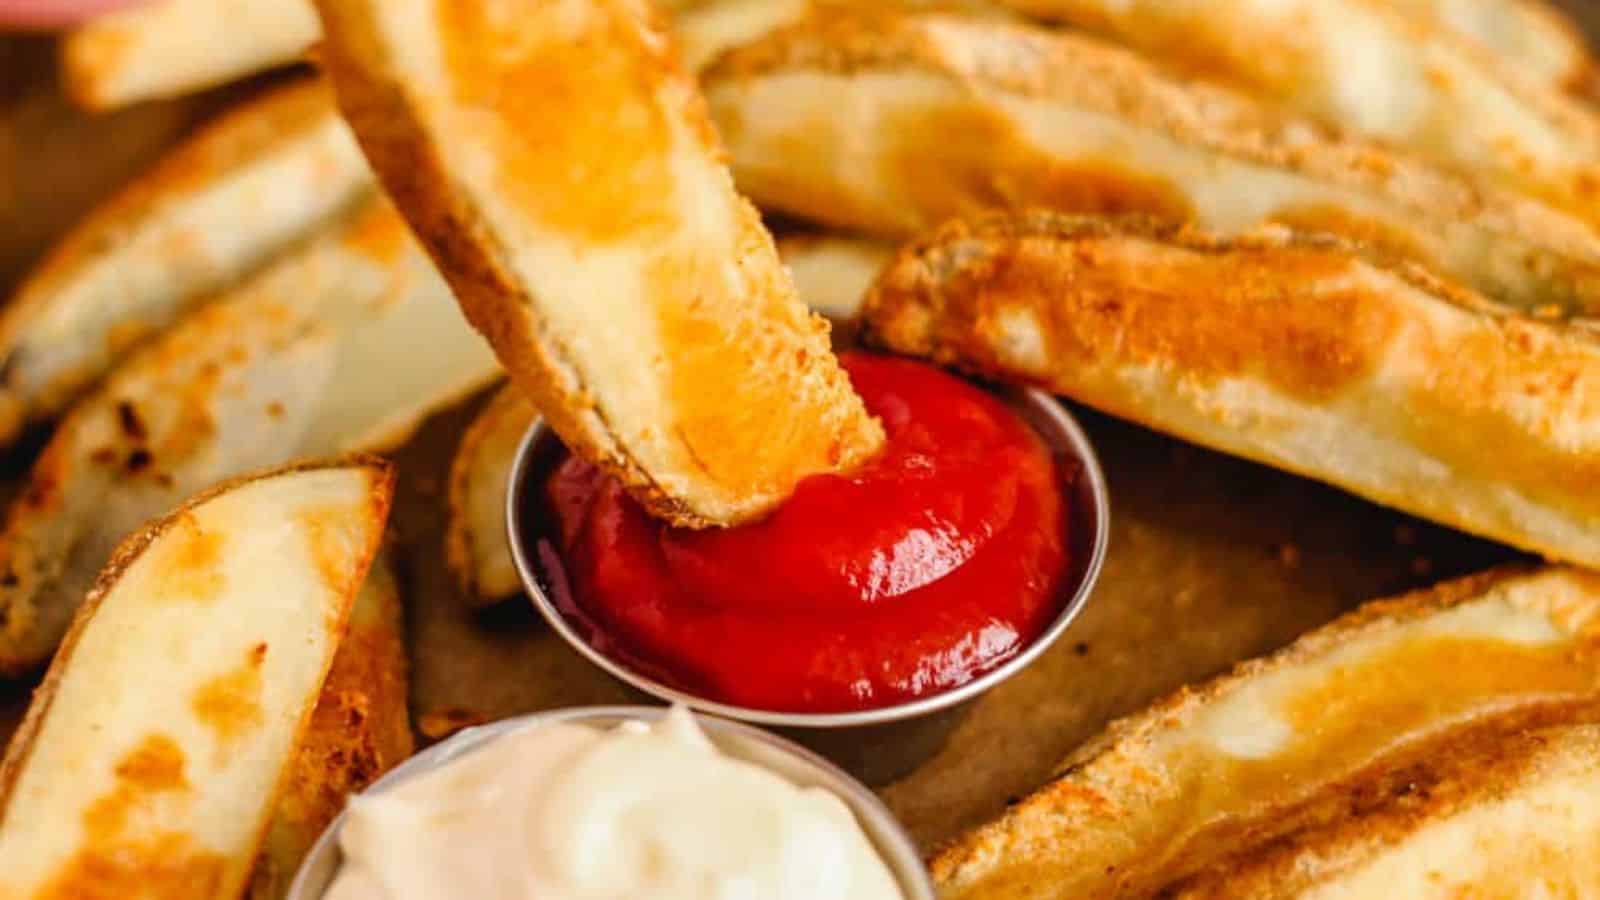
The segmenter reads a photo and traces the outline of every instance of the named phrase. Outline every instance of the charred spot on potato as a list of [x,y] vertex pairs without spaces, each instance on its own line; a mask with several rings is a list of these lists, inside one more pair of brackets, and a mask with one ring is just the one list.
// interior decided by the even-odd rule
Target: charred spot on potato
[[140,417],[134,404],[130,401],[125,400],[119,402],[116,407],[119,425],[124,434],[132,440],[142,442],[148,438],[148,429]]
[[126,471],[131,474],[136,474],[148,468],[153,461],[152,453],[142,448],[137,448],[129,453],[125,463]]

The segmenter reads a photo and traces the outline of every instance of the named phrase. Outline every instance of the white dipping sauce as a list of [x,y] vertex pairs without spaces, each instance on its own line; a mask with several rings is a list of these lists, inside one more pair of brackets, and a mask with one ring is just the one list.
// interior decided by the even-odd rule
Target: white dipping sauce
[[828,791],[796,786],[766,769],[722,755],[681,707],[652,726],[633,721],[606,732],[586,725],[558,723],[505,735],[459,759],[374,796],[353,798],[339,839],[345,862],[325,900],[640,900],[819,900],[904,900],[896,882],[846,805]]

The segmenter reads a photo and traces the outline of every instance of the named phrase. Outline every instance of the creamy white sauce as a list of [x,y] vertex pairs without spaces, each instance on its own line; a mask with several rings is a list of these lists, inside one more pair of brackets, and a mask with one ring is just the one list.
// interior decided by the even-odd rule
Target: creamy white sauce
[[353,799],[339,839],[346,860],[326,900],[618,900],[649,897],[658,900],[904,900],[894,879],[844,802],[826,791],[800,788],[761,767],[722,755],[683,709],[675,709],[657,724],[628,723],[608,732],[578,724],[555,724],[510,734],[442,767],[376,795]]

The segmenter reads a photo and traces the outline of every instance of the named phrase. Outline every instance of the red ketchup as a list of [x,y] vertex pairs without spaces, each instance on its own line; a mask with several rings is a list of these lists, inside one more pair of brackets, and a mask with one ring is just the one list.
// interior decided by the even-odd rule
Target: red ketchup
[[545,498],[558,526],[550,540],[559,546],[559,575],[552,586],[555,600],[598,650],[655,679],[710,699],[763,710],[836,712],[885,706],[954,688],[1001,664],[1037,638],[1059,612],[1069,561],[1066,506],[1055,457],[1037,434],[999,399],[932,366],[853,352],[841,357],[856,389],[887,429],[887,446],[872,462],[846,475],[817,475],[802,482],[791,499],[764,520],[730,529],[698,531],[671,528],[651,518],[614,482],[577,457],[566,457],[548,479]]

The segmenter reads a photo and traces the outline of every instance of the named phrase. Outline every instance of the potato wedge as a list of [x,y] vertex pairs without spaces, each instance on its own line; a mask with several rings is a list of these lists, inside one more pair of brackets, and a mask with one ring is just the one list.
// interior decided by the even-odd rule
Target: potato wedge
[[62,85],[72,101],[89,110],[105,110],[144,100],[170,97],[219,84],[296,60],[314,43],[320,33],[315,13],[307,0],[157,0],[97,17],[63,36],[61,47]]
[[1582,87],[1594,75],[1595,63],[1581,30],[1554,6],[1544,0],[1399,0],[1392,5],[1403,12],[1452,29],[1484,46],[1499,57],[1504,64],[1531,79],[1563,89]]
[[197,310],[170,332],[138,352],[65,416],[30,473],[28,487],[9,510],[0,540],[0,671],[17,675],[46,661],[107,552],[141,523],[203,487],[257,467],[350,450],[383,447],[402,437],[423,415],[490,381],[499,372],[490,350],[462,319],[447,289],[388,204],[376,199],[344,227],[280,262],[232,294]]
[[538,417],[536,410],[517,387],[507,385],[494,396],[463,435],[450,468],[449,516],[445,538],[446,562],[462,587],[463,595],[476,605],[489,605],[520,592],[521,584],[507,541],[506,504],[510,472],[521,442]]
[[1194,442],[1332,484],[1379,503],[1557,559],[1600,566],[1600,356],[1600,333],[1593,323],[1547,323],[1519,316],[1411,266],[1371,263],[1334,238],[1300,236],[1279,228],[1226,241],[1189,226],[1040,214],[957,223],[906,249],[875,286],[862,316],[867,341],[998,378],[1035,383],[1117,415]]
[[1600,191],[1600,117],[1584,103],[1534,79],[1449,28],[1389,4],[1359,0],[1289,0],[1266,5],[1248,0],[1001,0],[1019,12],[1096,32],[1138,49],[1183,72],[1231,84],[1312,117],[1328,126],[1383,141],[1452,168],[1478,173],[1595,220]]
[[[1487,573],[1363,607],[1266,658],[1246,662],[1212,683],[1181,691],[1108,728],[1065,761],[1057,778],[989,824],[959,839],[934,858],[932,868],[943,899],[1011,900],[1086,897],[1224,896],[1233,897],[1481,896],[1445,889],[1462,883],[1503,884],[1515,876],[1553,885],[1580,879],[1590,893],[1600,887],[1589,851],[1596,822],[1595,727],[1600,708],[1600,576],[1561,568]],[[1582,741],[1527,736],[1531,728],[1581,725]],[[1356,886],[1377,882],[1387,888],[1363,893]]]
[[955,217],[993,208],[1047,207],[1074,213],[1140,213],[1193,220],[1225,234],[1270,221],[1343,234],[1386,253],[1408,256],[1513,306],[1559,313],[1600,311],[1600,235],[1575,217],[1367,144],[1342,141],[1304,121],[1280,118],[1238,94],[1172,79],[1146,60],[1093,39],[1028,27],[924,14],[864,17],[837,16],[786,31],[726,56],[704,79],[710,106],[729,148],[739,186],[764,206],[832,225],[895,237],[915,235]]
[[138,342],[172,323],[183,311],[214,292],[232,284],[347,211],[372,188],[371,175],[323,85],[307,80],[275,91],[224,116],[178,147],[153,169],[91,215],[61,241],[0,312],[0,443],[12,440],[28,424],[52,417],[100,378]]
[[[509,474],[522,439],[537,417],[536,410],[515,387],[505,387],[489,402],[463,435],[452,464],[445,558],[467,598],[477,605],[490,605],[522,590],[506,538],[505,505]],[[823,234],[789,235],[777,241],[779,253],[794,278],[798,292],[810,308],[848,329],[871,283],[893,256],[893,247],[873,241]]]
[[382,537],[392,491],[392,472],[378,460],[304,466],[246,478],[201,495],[125,542],[111,558],[38,692],[0,767],[0,895],[8,897],[174,897],[225,900],[240,896],[265,828],[345,626],[354,597]]
[[340,643],[277,802],[245,896],[253,900],[282,900],[311,846],[343,808],[349,796],[359,792],[415,751],[408,709],[408,670],[401,600],[392,572],[381,554],[372,565],[351,610],[348,629]]
[[878,449],[883,436],[829,350],[826,323],[803,308],[755,210],[736,194],[696,88],[674,60],[670,42],[638,4],[616,0],[570,0],[513,8],[482,0],[437,5],[426,0],[329,0],[322,2],[327,66],[343,109],[375,169],[450,281],[469,318],[487,336],[510,373],[568,445],[613,473],[654,515],[689,527],[728,524],[759,515],[781,501],[806,475],[849,468]]

